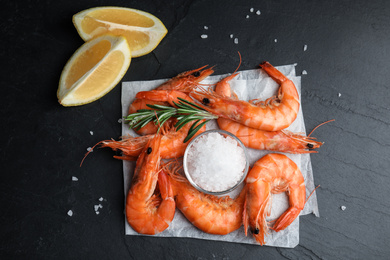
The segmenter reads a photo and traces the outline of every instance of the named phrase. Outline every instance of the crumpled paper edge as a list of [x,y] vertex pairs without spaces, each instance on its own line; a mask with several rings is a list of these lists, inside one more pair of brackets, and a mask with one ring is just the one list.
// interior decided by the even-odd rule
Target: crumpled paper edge
[[[182,237],[224,241],[229,242],[252,244],[258,244],[249,233],[246,238],[243,227],[227,235],[221,236],[208,234],[201,231],[196,228],[183,216],[179,210],[176,210],[175,217],[168,229],[161,233],[153,236],[164,237]],[[266,245],[269,246],[292,248],[299,244],[299,217],[287,228],[279,232],[271,232],[266,238]],[[127,88],[136,88],[136,92],[141,91],[149,90],[154,88],[168,79],[160,79],[162,80],[122,82],[122,117],[127,116],[129,104],[133,101],[134,97],[130,98],[127,94]],[[310,154],[285,154],[289,157],[300,167],[305,179],[307,198],[314,189],[314,180],[311,162],[310,158]],[[231,83],[232,88],[234,89],[235,82],[239,82],[243,80],[250,80],[253,84],[258,85],[264,80],[272,81],[264,71],[257,70],[240,71],[240,73]],[[295,75],[295,64],[275,67],[293,81],[297,88],[299,95],[301,94],[301,77]],[[123,161],[124,189],[126,198],[135,164],[134,162]],[[300,215],[306,215],[312,213],[319,218],[319,213],[316,192],[314,191]],[[288,129],[289,131],[306,133],[302,109],[302,104],[297,117],[301,117],[302,123],[298,125],[293,123]],[[207,83],[216,82],[229,74],[209,76],[203,83]],[[143,235],[134,231],[125,220],[125,231],[126,235]],[[128,129],[128,127],[123,120],[122,125],[122,135],[124,136],[130,133],[135,136],[133,131]],[[287,196],[284,194],[273,195],[273,204],[276,204],[278,200],[286,200]],[[262,151],[263,155],[254,160],[260,159],[264,155],[272,151]],[[275,214],[272,209],[271,218],[275,218]],[[273,95],[266,94],[265,99]],[[279,86],[274,83],[275,89]],[[307,180],[312,180],[308,184]],[[184,224],[184,227],[178,223]],[[263,99],[260,95],[258,98]],[[304,160],[304,163],[299,163]]]

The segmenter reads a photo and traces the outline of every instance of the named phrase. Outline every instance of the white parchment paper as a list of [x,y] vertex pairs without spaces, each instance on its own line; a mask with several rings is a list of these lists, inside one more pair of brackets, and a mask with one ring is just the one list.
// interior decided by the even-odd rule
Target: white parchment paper
[[[257,98],[264,100],[276,94],[279,86],[263,71],[258,70],[251,70],[241,71],[239,75],[229,83],[241,100],[247,100]],[[249,231],[247,238],[245,235],[243,227],[236,231],[226,235],[213,235],[202,232],[195,227],[182,215],[180,211],[176,210],[175,217],[168,229],[161,233],[154,236],[165,237],[183,237],[223,241],[239,243],[257,244]],[[163,80],[122,82],[122,113],[123,117],[127,116],[129,105],[132,103],[137,92],[151,90],[155,88],[168,79],[161,79]],[[282,231],[276,232],[271,231],[265,240],[267,246],[285,247],[292,248],[299,244],[299,216],[289,227]],[[312,168],[309,154],[285,154],[295,162],[300,169],[305,179],[307,198],[314,189],[314,182]],[[272,208],[269,220],[275,219],[283,213],[288,207],[288,199],[285,193],[272,195]],[[297,88],[299,95],[301,95],[301,77],[295,75],[295,64],[277,67],[282,73],[292,80]],[[131,178],[134,170],[135,162],[123,161],[123,167],[124,185],[125,197],[130,187]],[[315,191],[307,202],[301,215],[312,214],[319,216],[317,200]],[[296,120],[287,129],[293,132],[306,133],[302,110],[301,106]],[[266,154],[272,152],[252,149],[248,149],[248,153],[251,167],[255,162]],[[214,83],[229,74],[224,75],[210,76],[201,83]],[[129,135],[137,136],[123,121],[122,126],[122,136]],[[131,228],[125,220],[125,231],[126,235],[140,235]],[[211,129],[218,128],[215,120],[207,123],[207,129]],[[239,193],[240,189],[228,194],[232,197]]]

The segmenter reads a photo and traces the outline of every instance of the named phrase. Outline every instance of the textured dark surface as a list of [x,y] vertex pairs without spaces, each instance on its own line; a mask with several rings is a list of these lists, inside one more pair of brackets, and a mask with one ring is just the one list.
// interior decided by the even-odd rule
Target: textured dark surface
[[[1,126],[0,237],[0,259],[389,259],[390,251],[390,133],[389,71],[390,53],[390,2],[386,1],[204,1],[38,1],[7,1],[2,4],[0,32],[2,36],[0,53],[2,93],[0,99]],[[241,53],[243,60],[241,69],[252,69],[265,59],[275,65],[297,63],[297,75],[306,69],[307,75],[302,75],[302,104],[307,130],[322,122],[334,118],[335,122],[327,124],[316,131],[315,136],[325,143],[318,154],[312,155],[315,184],[322,186],[317,190],[320,218],[309,215],[300,218],[300,243],[295,249],[288,249],[180,238],[160,238],[124,235],[122,162],[112,159],[113,152],[104,149],[94,152],[80,169],[79,164],[88,147],[103,139],[118,138],[121,133],[120,85],[98,101],[82,107],[64,108],[57,103],[56,94],[60,73],[67,60],[82,43],[71,21],[72,15],[84,9],[103,5],[110,5],[136,8],[152,13],[162,20],[169,32],[153,53],[133,60],[129,70],[122,81],[147,80],[171,77],[182,71],[195,68],[205,64],[216,65],[216,74],[232,72],[237,66],[237,50]],[[99,215],[95,214],[94,205],[103,204]],[[259,16],[249,11],[251,7],[262,12]],[[238,44],[234,44],[231,34],[238,38]],[[208,34],[208,39],[201,39],[201,34]],[[74,212],[72,217],[67,215],[68,209]],[[72,181],[72,176],[78,177],[78,181]]]

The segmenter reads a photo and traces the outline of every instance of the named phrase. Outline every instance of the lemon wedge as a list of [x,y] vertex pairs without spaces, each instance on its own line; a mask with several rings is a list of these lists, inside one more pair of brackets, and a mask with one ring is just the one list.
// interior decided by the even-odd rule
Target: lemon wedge
[[167,30],[163,23],[156,17],[149,13],[135,9],[118,7],[95,7],[79,12],[73,16],[73,22],[81,38],[87,41],[98,36],[108,33],[115,35],[125,36],[130,46],[132,57],[138,57],[149,53],[155,49],[167,33]]
[[74,53],[65,66],[61,74],[57,95],[60,104],[64,106],[76,106],[86,104],[96,100],[102,97],[115,87],[125,74],[131,62],[131,52],[128,44],[126,38],[119,36],[105,35],[94,39],[85,43]]

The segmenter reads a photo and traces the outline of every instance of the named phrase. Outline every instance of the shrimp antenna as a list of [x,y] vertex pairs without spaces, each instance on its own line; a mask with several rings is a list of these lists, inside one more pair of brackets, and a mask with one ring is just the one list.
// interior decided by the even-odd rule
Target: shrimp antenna
[[306,203],[313,194],[314,193],[316,189],[320,187],[320,185],[318,185],[310,194],[308,198],[306,199],[305,203],[306,205]]
[[311,137],[309,136],[319,127],[325,124],[336,120],[334,119],[330,119],[332,120],[329,120],[318,125],[311,131],[307,137]]
[[81,167],[86,157],[92,152],[93,152],[93,149],[98,145],[104,142],[106,140],[102,140],[104,141],[101,141],[95,144],[85,155],[82,160],[80,164],[80,168]]
[[241,65],[242,61],[242,59],[241,55],[239,51],[237,51],[239,56],[240,61],[238,67],[236,69],[233,73],[233,74],[237,72],[237,71]]

